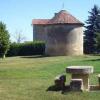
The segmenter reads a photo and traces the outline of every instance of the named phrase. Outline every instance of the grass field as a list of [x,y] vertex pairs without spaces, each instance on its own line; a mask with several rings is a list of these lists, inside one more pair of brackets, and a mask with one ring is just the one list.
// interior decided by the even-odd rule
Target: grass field
[[[61,94],[61,91],[55,92],[57,91],[46,91],[48,88],[54,84],[54,80],[55,76],[60,75],[58,74],[66,73],[65,70],[66,67],[72,65],[90,65],[94,66],[94,72],[91,76],[90,74],[90,83],[95,85],[98,84],[97,74],[100,73],[100,56],[87,56],[69,57],[64,56],[54,57],[48,57],[36,56],[33,56],[29,57],[12,57],[4,59],[5,60],[0,59],[0,100],[100,100],[100,93],[99,91],[89,92],[68,92],[64,94]],[[69,84],[70,78],[70,74],[66,74],[67,81],[66,84]]]

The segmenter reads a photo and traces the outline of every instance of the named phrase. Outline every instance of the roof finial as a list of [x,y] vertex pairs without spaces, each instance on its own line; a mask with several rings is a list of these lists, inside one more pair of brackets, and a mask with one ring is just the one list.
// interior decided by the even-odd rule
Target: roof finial
[[62,5],[62,10],[64,10],[65,6],[64,1]]

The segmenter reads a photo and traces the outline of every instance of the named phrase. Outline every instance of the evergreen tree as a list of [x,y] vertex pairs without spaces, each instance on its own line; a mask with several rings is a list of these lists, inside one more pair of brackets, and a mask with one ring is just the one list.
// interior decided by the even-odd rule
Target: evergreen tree
[[99,53],[100,53],[100,33],[95,33],[97,34],[96,41],[96,46]]
[[99,35],[100,31],[100,22],[99,18],[100,14],[100,10],[97,5],[93,5],[95,6],[91,9],[91,12],[89,12],[90,16],[88,16],[88,20],[86,22],[87,26],[86,27],[84,40],[85,39],[84,45],[85,47],[85,52],[88,53],[95,53],[97,50],[97,42],[98,44],[96,37],[97,39],[97,32]]
[[9,36],[10,38],[8,31],[6,29],[6,25],[4,23],[0,22],[0,56],[2,56],[2,58],[5,58],[5,54],[6,54],[9,48],[9,42],[10,44],[9,40]]

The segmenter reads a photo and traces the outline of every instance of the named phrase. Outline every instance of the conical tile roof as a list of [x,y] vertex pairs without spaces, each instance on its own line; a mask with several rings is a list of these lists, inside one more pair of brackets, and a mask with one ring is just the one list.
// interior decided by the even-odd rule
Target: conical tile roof
[[69,23],[74,24],[75,23],[82,24],[82,22],[81,22],[69,13],[65,10],[61,10],[59,13],[55,13],[55,16],[50,20],[49,20],[48,24],[68,24]]

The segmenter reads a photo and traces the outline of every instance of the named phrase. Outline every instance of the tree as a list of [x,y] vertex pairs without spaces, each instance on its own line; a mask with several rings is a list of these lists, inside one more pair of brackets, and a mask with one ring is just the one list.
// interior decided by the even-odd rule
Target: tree
[[96,33],[97,37],[96,35],[96,42],[97,52],[99,52],[100,54],[100,33]]
[[17,43],[21,43],[22,42],[26,39],[24,35],[23,36],[22,31],[16,31],[15,35],[14,36],[15,39]]
[[10,41],[9,38],[10,38],[8,30],[6,29],[6,25],[2,22],[0,22],[0,56],[2,56],[2,58],[5,58],[5,56],[9,48]]
[[90,16],[88,16],[88,20],[86,22],[87,26],[84,28],[86,28],[85,33],[85,38],[84,36],[85,43],[84,41],[85,51],[87,53],[95,53],[97,50],[97,38],[96,40],[97,36],[97,33],[100,34],[100,19],[99,18],[100,14],[100,10],[97,5],[93,5],[95,6],[91,9],[91,12],[89,12]]

